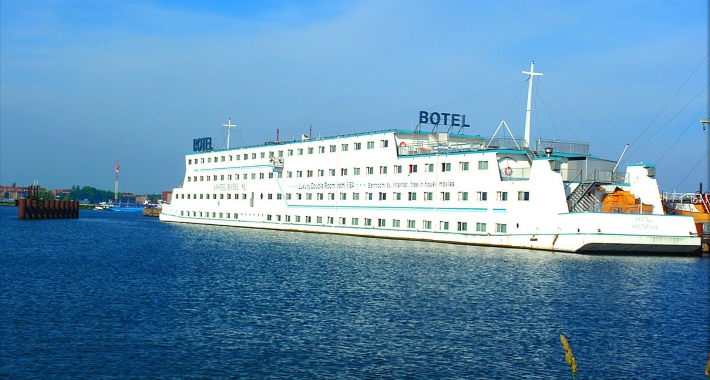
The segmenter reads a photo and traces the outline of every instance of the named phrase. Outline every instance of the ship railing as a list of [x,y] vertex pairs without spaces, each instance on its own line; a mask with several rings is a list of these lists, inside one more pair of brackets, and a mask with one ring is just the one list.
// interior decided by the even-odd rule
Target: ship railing
[[561,169],[560,172],[563,181],[570,182],[581,182],[582,180],[582,170],[580,169]]
[[529,180],[530,176],[530,168],[507,168],[499,171],[500,175],[502,181],[514,181]]
[[[588,211],[593,212],[617,213],[636,214],[653,214],[653,207],[649,205],[645,205],[641,203],[631,206],[620,203],[613,203],[609,204],[604,202],[597,201],[592,205]],[[609,210],[605,210],[606,207]]]
[[430,143],[428,142],[411,142],[406,145],[397,147],[399,156],[410,156],[430,154],[442,154],[458,152],[469,152],[490,149],[522,150],[523,141],[510,138],[491,138],[493,139],[478,140],[467,142],[449,142],[451,141]]
[[[662,198],[664,202],[683,203],[702,203],[703,196],[699,193],[690,193],[668,192],[662,192]],[[707,197],[707,195],[704,196]]]
[[535,142],[534,149],[542,154],[544,153],[546,148],[552,148],[554,152],[558,153],[575,154],[586,156],[590,155],[589,154],[589,143],[575,142],[556,140],[554,139],[550,140],[540,139],[536,139]]

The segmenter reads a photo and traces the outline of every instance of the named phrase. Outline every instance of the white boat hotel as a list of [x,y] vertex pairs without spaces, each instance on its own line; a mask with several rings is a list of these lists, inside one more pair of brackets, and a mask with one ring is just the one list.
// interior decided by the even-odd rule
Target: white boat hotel
[[[210,138],[194,140],[194,151],[185,157],[186,170],[182,186],[174,189],[171,203],[163,206],[161,221],[431,241],[584,253],[659,254],[694,254],[700,249],[700,238],[691,216],[664,215],[653,164],[631,164],[624,172],[618,171],[618,161],[601,159],[590,155],[589,144],[538,139],[529,144],[532,80],[537,74],[531,65],[527,107],[525,138],[520,140],[453,133],[453,128],[465,126],[465,115],[420,111],[420,125],[414,130],[391,130],[318,138],[303,137],[300,141],[280,141],[240,148],[213,151]],[[421,124],[436,124],[431,132],[421,131]],[[439,125],[448,127],[448,132],[439,132]]]

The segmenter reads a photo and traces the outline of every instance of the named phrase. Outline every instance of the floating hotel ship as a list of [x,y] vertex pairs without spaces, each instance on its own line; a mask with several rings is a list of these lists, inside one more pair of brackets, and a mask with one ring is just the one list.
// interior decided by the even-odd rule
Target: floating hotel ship
[[[420,111],[420,126],[414,130],[390,130],[315,138],[304,135],[300,141],[281,141],[233,149],[212,150],[210,138],[195,139],[192,152],[185,156],[186,170],[182,186],[174,189],[171,204],[162,206],[161,221],[430,241],[490,246],[585,253],[658,254],[694,254],[700,251],[700,237],[691,216],[665,215],[655,176],[655,164],[629,164],[625,173],[617,171],[618,161],[601,159],[590,155],[589,144],[539,139],[530,144],[530,116],[533,78],[537,75],[532,64],[530,71],[522,72],[530,76],[524,139],[485,137],[454,133],[452,127],[466,127],[464,115]],[[421,132],[421,124],[435,124],[432,132]],[[439,125],[450,126],[448,132],[439,132]]]

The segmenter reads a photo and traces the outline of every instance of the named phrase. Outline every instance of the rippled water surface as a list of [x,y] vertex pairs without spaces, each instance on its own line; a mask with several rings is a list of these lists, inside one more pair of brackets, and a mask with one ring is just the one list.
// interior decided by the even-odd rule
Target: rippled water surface
[[567,335],[579,366],[578,378],[703,378],[710,344],[709,258],[595,257],[534,251],[494,249],[453,245],[162,223],[139,214],[81,210],[80,220],[17,220],[15,207],[0,207],[2,235],[0,266],[0,377],[18,378],[571,378],[558,335]]

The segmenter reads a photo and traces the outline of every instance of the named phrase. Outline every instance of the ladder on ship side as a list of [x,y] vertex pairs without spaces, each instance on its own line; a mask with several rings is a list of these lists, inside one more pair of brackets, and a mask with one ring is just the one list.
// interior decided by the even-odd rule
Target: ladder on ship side
[[579,184],[575,190],[571,192],[567,199],[569,211],[572,212],[582,212],[589,211],[590,209],[597,201],[596,197],[589,193],[591,189],[602,184],[602,183],[595,181],[586,181]]

